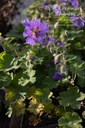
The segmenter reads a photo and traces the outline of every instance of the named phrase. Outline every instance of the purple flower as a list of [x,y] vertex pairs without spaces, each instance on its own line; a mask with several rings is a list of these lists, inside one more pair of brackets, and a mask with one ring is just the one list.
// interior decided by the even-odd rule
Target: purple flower
[[23,24],[25,28],[24,33],[23,31],[23,36],[26,37],[26,44],[30,44],[32,47],[35,43],[36,42],[37,42],[41,44],[43,40],[44,38],[45,40],[46,34],[49,30],[47,25],[46,22],[41,22],[40,19],[33,20],[29,21],[27,18],[23,23]]
[[55,42],[56,40],[53,36],[49,35],[49,41],[51,42]]
[[60,15],[61,13],[61,11],[58,4],[54,4],[56,5],[53,5],[52,10],[53,8],[53,12],[57,15]]
[[65,45],[63,43],[59,42],[57,44],[58,47],[63,47]]
[[84,24],[85,20],[81,19],[83,18],[79,16],[73,16],[70,18],[70,22],[72,22],[75,27],[79,27],[79,28],[84,26]]
[[67,0],[60,0],[60,2],[62,6],[66,6],[66,4]]
[[43,2],[40,6],[40,8],[45,8],[46,10],[50,10],[50,6],[49,2]]
[[56,40],[53,36],[49,35],[48,38],[44,43],[44,45],[48,45],[49,44],[57,42],[56,41]]
[[63,79],[62,75],[58,72],[55,72],[54,77],[53,75],[53,79],[57,81],[58,80],[62,80]]
[[78,0],[69,0],[70,4],[71,3],[74,8],[78,8],[79,4]]

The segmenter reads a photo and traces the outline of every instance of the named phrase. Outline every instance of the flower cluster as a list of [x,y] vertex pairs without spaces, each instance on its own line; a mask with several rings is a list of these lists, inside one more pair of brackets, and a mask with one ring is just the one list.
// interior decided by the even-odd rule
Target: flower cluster
[[[37,42],[40,44],[42,44],[42,41],[44,45],[47,46],[48,44],[55,43],[55,44],[57,47],[63,48],[64,47],[64,43],[58,42],[57,41],[57,46],[56,44],[56,40],[53,36],[48,34],[47,38],[46,39],[46,34],[49,30],[46,22],[43,22],[39,19],[31,20],[25,19],[27,20],[24,20],[23,24],[25,28],[24,33],[23,31],[23,35],[26,39],[26,44],[28,44],[32,46]],[[46,2],[48,1],[42,3],[39,7],[39,8],[49,10],[53,9],[52,10],[55,14],[56,15],[61,15],[62,11],[62,6],[66,6],[68,1],[74,8],[78,8],[79,7],[79,3],[78,0],[60,0],[58,4],[58,2],[55,4],[51,6],[49,2]],[[74,24],[72,25],[78,28],[83,27],[85,22],[85,20],[83,20],[81,16],[77,16],[75,15],[71,17],[70,18],[70,22]],[[61,73],[57,71],[53,76],[53,79],[56,80],[62,80],[63,78]],[[57,65],[58,65],[59,61],[58,63],[58,56],[54,58],[54,64]],[[43,41],[44,39],[44,43]]]

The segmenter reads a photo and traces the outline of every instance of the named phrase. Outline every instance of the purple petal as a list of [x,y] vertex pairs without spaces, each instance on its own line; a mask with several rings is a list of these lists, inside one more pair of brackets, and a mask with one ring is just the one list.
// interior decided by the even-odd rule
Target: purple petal
[[26,28],[23,33],[23,37],[27,37],[31,35],[32,33],[32,31],[31,30]]
[[70,18],[70,20],[73,24],[75,27],[83,27],[85,22],[85,20],[81,19],[83,18],[79,16],[74,16]]
[[37,34],[43,38],[41,39],[45,39],[46,38],[46,34],[41,32],[42,33]]
[[71,3],[74,8],[78,8],[79,4],[78,0],[69,0],[70,4]]
[[41,44],[43,40],[44,39],[40,36],[38,36],[37,41]]
[[63,47],[65,45],[63,43],[59,42],[57,44],[58,47]]
[[55,38],[51,35],[49,35],[49,39],[55,42]]
[[55,58],[54,60],[54,63],[55,65],[59,63],[58,62]]
[[32,20],[30,23],[31,28],[37,28],[41,23],[40,24],[40,19],[35,19],[37,20]]
[[56,39],[50,35],[49,34],[49,38],[48,43],[51,43],[56,42]]
[[66,6],[66,4],[67,0],[60,0],[62,6]]
[[60,15],[61,13],[61,11],[58,4],[54,4],[56,5],[53,5],[52,10],[53,8],[53,12],[57,15]]
[[40,8],[45,8],[46,10],[50,10],[50,6],[49,2],[43,2],[40,6]]
[[42,22],[40,26],[39,27],[39,31],[44,32],[44,33],[49,31],[47,24],[48,23]]
[[53,9],[53,11],[56,15],[60,15],[61,14],[61,10],[59,9]]
[[84,22],[80,21],[79,24],[80,27],[83,27],[84,26]]
[[27,19],[23,21],[24,28],[25,27],[29,27],[30,25],[30,21]]
[[54,77],[53,75],[53,79],[56,81],[57,80],[62,80],[62,76],[59,72],[55,72]]
[[53,5],[52,9],[55,9],[59,7],[59,6],[60,5],[56,4],[54,5]]
[[70,18],[70,21],[73,22],[79,17],[74,16]]
[[84,21],[83,23],[80,19],[78,22],[78,20],[74,22],[74,26],[79,27],[83,27],[84,25]]
[[26,40],[26,44],[30,44],[32,47],[35,43],[35,40],[33,39],[28,37]]

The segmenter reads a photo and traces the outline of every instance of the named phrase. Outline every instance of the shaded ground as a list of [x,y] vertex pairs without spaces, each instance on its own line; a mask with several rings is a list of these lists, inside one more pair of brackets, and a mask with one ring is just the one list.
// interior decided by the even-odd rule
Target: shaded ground
[[17,14],[13,20],[12,23],[13,25],[17,25],[26,18],[26,16],[22,14],[23,10],[27,7],[32,4],[34,0],[20,0],[22,4],[21,5],[17,5],[19,10],[19,15]]
[[[12,25],[17,25],[27,17],[25,15],[22,14],[23,11],[27,7],[33,3],[34,0],[20,0],[22,4],[19,4],[17,6],[19,10],[19,13],[15,15],[14,19],[11,21],[10,22]],[[7,118],[7,116],[5,116],[6,110],[5,107],[3,103],[0,103],[1,108],[0,108],[0,128],[9,128],[9,122],[10,122],[10,119]],[[4,93],[2,91],[0,91],[0,95],[2,95],[2,97],[1,98],[2,98],[2,102],[4,99],[2,97],[4,97],[4,94],[1,93]],[[0,49],[0,51],[3,51]],[[9,29],[11,29],[9,28]],[[0,47],[1,48],[1,47]],[[1,100],[1,99],[0,100]]]

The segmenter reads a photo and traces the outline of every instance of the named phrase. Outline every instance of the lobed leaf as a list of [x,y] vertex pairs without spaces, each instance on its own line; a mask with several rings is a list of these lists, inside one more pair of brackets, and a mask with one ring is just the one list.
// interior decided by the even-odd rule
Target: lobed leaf
[[78,114],[74,112],[73,113],[67,112],[66,111],[65,115],[58,120],[59,124],[59,126],[62,126],[62,128],[82,128],[82,125],[80,124],[82,121],[82,120]]

